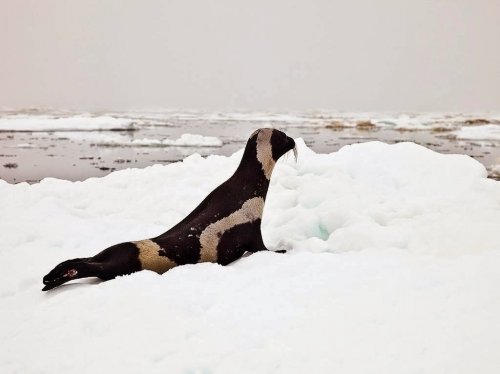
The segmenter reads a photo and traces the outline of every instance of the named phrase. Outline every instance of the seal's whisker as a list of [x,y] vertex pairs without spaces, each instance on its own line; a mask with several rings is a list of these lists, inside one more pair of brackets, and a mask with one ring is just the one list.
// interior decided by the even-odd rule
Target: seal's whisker
[[295,162],[297,162],[298,156],[298,151],[296,146],[294,146],[294,148],[285,153],[278,162],[283,161],[283,162],[287,162],[291,156],[291,152],[293,152],[293,154]]

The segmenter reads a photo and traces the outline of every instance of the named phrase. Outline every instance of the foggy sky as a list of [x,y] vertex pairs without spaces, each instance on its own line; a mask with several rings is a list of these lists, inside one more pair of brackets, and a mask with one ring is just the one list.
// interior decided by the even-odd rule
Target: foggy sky
[[0,107],[21,107],[36,106],[92,110],[111,109],[186,108],[213,110],[287,110],[333,109],[355,111],[500,111],[500,1],[492,0],[352,0],[245,1],[233,0],[196,1],[188,0],[0,0]]

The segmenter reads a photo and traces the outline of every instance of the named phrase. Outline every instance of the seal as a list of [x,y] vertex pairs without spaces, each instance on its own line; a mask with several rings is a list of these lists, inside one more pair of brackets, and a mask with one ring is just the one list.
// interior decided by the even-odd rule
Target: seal
[[[263,128],[254,132],[247,141],[241,162],[232,176],[216,188],[183,220],[164,233],[154,238],[117,244],[105,249],[93,257],[70,259],[59,264],[42,279],[45,286],[42,290],[47,291],[75,279],[90,277],[97,277],[103,280],[108,280],[145,269],[161,274],[176,266],[204,262],[211,262],[226,265],[238,259],[246,252],[268,251],[262,239],[261,223],[264,206],[272,172],[278,159],[292,149],[297,156],[294,140],[279,130],[268,128]],[[281,253],[285,251],[275,251]]]

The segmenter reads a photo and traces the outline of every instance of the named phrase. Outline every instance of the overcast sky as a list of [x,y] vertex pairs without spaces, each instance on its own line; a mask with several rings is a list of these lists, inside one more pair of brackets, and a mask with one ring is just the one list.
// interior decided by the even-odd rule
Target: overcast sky
[[249,1],[227,0],[200,1],[184,0],[0,0],[0,107],[17,107],[37,106],[94,110],[109,109],[186,108],[213,110],[286,110],[331,109],[356,111],[500,111],[500,0],[345,0]]

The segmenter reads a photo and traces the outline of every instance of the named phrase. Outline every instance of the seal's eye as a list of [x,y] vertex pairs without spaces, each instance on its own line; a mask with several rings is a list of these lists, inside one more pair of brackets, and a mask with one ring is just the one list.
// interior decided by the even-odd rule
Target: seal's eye
[[68,277],[72,277],[76,276],[78,272],[77,271],[76,269],[71,269],[67,271],[66,276]]

